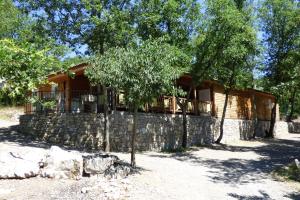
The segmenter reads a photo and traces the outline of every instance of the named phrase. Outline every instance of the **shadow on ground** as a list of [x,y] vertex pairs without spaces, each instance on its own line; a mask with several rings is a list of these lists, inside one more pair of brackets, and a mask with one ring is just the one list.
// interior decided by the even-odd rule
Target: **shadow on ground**
[[[285,165],[291,162],[296,158],[300,159],[300,136],[295,136],[293,140],[285,139],[273,139],[259,140],[265,145],[249,147],[241,146],[222,145],[206,147],[220,152],[225,151],[234,153],[249,152],[253,152],[262,157],[257,159],[239,158],[232,158],[223,160],[210,158],[211,159],[202,158],[194,152],[200,149],[195,148],[195,149],[187,152],[155,155],[149,155],[155,157],[169,157],[185,162],[190,162],[194,164],[198,164],[206,167],[210,169],[208,177],[215,183],[223,183],[235,185],[241,185],[249,183],[258,183],[264,181],[265,178],[269,178],[272,171],[277,168]],[[238,194],[230,193],[228,195],[237,199],[270,199],[269,195],[263,191],[261,191],[261,196],[239,196]],[[286,196],[286,198],[295,199],[300,199],[300,193],[294,193]]]
[[28,135],[25,135],[18,132],[18,126],[11,126],[7,128],[0,128],[0,143],[7,142],[13,142],[21,146],[26,146],[42,148],[50,148],[51,145],[50,145],[45,142],[37,140],[32,136]]
[[240,195],[233,193],[229,193],[228,196],[232,197],[238,200],[266,200],[271,199],[269,195],[265,192],[261,190],[259,190],[260,195],[259,196],[255,195],[250,196]]
[[[201,150],[201,148],[195,148],[191,151],[179,153],[152,154],[148,156],[165,158],[166,157],[171,158],[170,157],[183,162],[190,162],[197,165],[205,166],[210,169],[209,178],[216,183],[223,183],[237,185],[241,185],[249,183],[258,183],[268,177],[275,168],[283,166],[291,162],[296,158],[300,159],[300,135],[295,137],[292,139],[283,139],[261,140],[264,145],[250,147],[240,146],[222,145],[209,147],[219,152],[226,151],[234,153],[249,152],[253,152],[262,157],[258,159],[234,158],[221,160],[217,159],[212,159],[202,158],[194,153],[196,151]],[[7,128],[0,128],[0,143],[5,142],[13,142],[25,146],[29,146],[43,148],[49,148],[51,145],[42,141],[36,140],[31,136],[25,136],[19,133],[18,132],[15,126]],[[260,191],[261,195],[259,196],[240,196],[239,194],[231,193],[227,194],[230,196],[237,199],[270,199],[269,195],[263,191]],[[300,193],[293,193],[284,197],[294,199],[300,199]]]
[[[53,144],[42,140],[37,138],[32,135],[23,134],[19,129],[19,125],[14,125],[16,126],[12,126],[5,128],[1,127],[0,130],[0,143],[7,142],[12,142],[17,144],[21,146],[25,146],[32,147],[48,149],[53,145],[58,146],[63,149],[68,150],[76,150],[80,152],[94,152],[91,150],[87,151],[86,149],[82,148],[83,149],[68,146],[66,145],[54,143]],[[98,153],[102,151],[97,150],[97,154]]]

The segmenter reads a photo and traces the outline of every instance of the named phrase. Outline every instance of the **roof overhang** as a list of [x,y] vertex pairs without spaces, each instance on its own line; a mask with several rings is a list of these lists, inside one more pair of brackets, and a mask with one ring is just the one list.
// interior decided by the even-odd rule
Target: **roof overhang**
[[[60,82],[68,79],[69,75],[67,72],[57,72],[59,73],[49,75],[48,77],[48,81],[51,82]],[[74,73],[76,75],[74,76],[82,75],[84,74],[84,70],[88,67],[88,64],[86,63],[82,63],[78,65],[76,65],[68,69],[70,73]]]

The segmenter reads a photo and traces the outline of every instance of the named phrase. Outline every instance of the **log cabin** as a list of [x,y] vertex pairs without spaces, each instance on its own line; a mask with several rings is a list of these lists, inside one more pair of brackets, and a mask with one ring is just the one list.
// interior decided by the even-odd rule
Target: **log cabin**
[[[40,112],[67,112],[74,113],[87,112],[98,113],[103,112],[104,99],[107,99],[108,106],[110,110],[119,110],[121,111],[128,110],[124,100],[124,92],[109,88],[107,92],[107,98],[104,97],[102,86],[93,86],[84,73],[89,64],[83,63],[72,67],[68,70],[75,75],[71,78],[68,74],[62,72],[48,75],[48,84],[40,86],[37,90],[30,93],[31,97],[35,97],[40,100],[33,104],[29,103],[25,104],[25,114]],[[233,90],[230,92],[225,119],[232,119],[255,120],[269,121],[271,118],[271,110],[276,98],[269,93],[253,89],[246,89],[242,90]],[[224,87],[216,81],[209,80],[205,80],[192,90],[188,99],[188,105],[187,114],[192,115],[208,115],[217,118],[221,118],[225,99],[224,91]],[[152,103],[145,105],[139,112],[167,113],[174,114],[178,114],[183,113],[177,103],[175,96],[162,95],[161,97],[154,99]],[[192,79],[190,75],[184,74],[177,80],[177,84],[183,89],[187,91],[191,87]],[[52,102],[48,107],[44,102]],[[179,97],[180,101],[185,98]]]

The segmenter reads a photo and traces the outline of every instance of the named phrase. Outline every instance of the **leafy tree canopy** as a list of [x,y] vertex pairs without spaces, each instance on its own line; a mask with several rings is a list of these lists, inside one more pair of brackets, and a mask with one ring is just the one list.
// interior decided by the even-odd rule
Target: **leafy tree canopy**
[[298,1],[288,0],[266,0],[263,5],[260,11],[262,26],[262,30],[265,32],[264,37],[264,45],[266,49],[264,63],[265,67],[263,69],[268,81],[265,85],[265,89],[271,90],[273,92],[278,96],[281,92],[280,88],[284,88],[284,84],[290,84],[290,81],[296,81],[299,76],[299,51],[300,29],[300,10]]
[[140,106],[163,94],[169,94],[175,92],[174,82],[186,69],[182,66],[188,66],[189,57],[176,48],[165,43],[160,40],[156,41],[150,41],[148,40],[135,47],[121,48],[112,48],[105,52],[103,56],[96,56],[91,62],[91,67],[87,68],[86,74],[93,83],[99,83],[112,86],[124,91],[126,94],[126,100],[128,104]]
[[214,1],[208,0],[207,12],[208,16],[206,24],[206,28],[202,35],[199,36],[198,41],[197,62],[193,70],[195,75],[201,79],[203,79],[203,75],[209,74],[212,78],[222,83],[227,88],[242,87],[252,79],[253,59],[257,52],[256,46],[257,48],[256,32],[252,25],[251,17],[249,16],[250,12],[246,7],[242,7],[244,1],[220,0]]
[[36,49],[34,45],[30,43],[24,43],[18,44],[12,40],[6,39],[2,39],[0,42],[0,78],[7,81],[6,87],[7,86],[12,96],[19,95],[26,95],[27,92],[33,89],[35,89],[38,84],[44,83],[48,75],[58,70],[60,62],[53,56],[49,56],[48,53],[52,50],[47,48],[42,50]]

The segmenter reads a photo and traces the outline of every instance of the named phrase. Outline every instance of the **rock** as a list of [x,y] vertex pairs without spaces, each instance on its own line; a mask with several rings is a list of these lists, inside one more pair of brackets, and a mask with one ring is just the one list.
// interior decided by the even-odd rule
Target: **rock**
[[298,159],[295,159],[294,161],[297,168],[300,169],[300,163]]
[[112,178],[123,178],[128,176],[132,170],[131,166],[127,163],[120,161],[116,161],[109,169],[105,171],[105,177]]
[[47,154],[43,164],[39,164],[44,167],[42,169],[41,175],[42,177],[55,178],[59,179],[60,178],[67,179],[65,178],[72,179],[80,179],[82,175],[83,170],[82,165],[83,167],[83,161],[82,157],[79,153],[75,152],[70,152],[62,149],[56,146],[52,146],[50,149],[48,154]]
[[85,174],[92,175],[102,174],[112,166],[115,162],[119,160],[120,159],[116,156],[105,154],[93,154],[95,155],[91,155],[83,156],[83,169]]
[[0,177],[1,179],[14,178],[18,178],[22,179],[32,177],[34,177],[38,175],[40,171],[40,170],[37,159],[38,160],[40,158],[35,157],[31,157],[31,160],[29,155],[23,154],[19,154],[15,152],[2,152],[0,156]]

